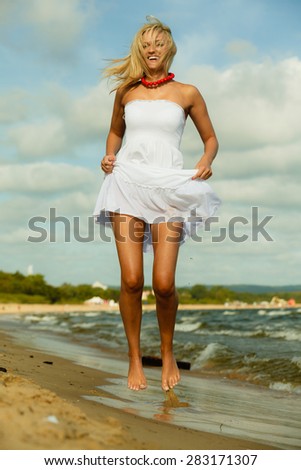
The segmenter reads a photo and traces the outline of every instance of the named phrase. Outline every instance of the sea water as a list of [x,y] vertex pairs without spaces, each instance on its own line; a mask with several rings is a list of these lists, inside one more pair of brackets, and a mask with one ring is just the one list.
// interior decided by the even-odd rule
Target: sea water
[[[283,390],[301,395],[301,309],[285,309],[269,309],[179,310],[175,330],[174,347],[176,360],[190,362],[193,374],[219,376],[260,385],[275,390]],[[80,343],[94,345],[111,350],[112,354],[123,356],[127,353],[127,344],[119,311],[99,311],[99,312],[21,315],[12,317],[16,325],[22,329],[26,328],[30,331],[47,331],[74,339]],[[155,310],[148,310],[143,313],[141,333],[141,342],[142,354],[146,356],[159,356],[160,347],[158,326]]]

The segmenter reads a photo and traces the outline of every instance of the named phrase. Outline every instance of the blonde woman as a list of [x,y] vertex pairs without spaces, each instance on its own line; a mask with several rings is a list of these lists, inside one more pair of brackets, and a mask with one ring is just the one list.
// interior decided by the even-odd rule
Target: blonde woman
[[[152,17],[137,33],[133,41],[129,55],[125,58],[113,61],[104,74],[116,80],[116,92],[111,124],[106,143],[106,154],[100,163],[105,176],[94,211],[99,223],[105,223],[108,215],[114,233],[121,272],[120,310],[128,343],[129,364],[128,377],[128,387],[133,390],[145,389],[147,384],[142,365],[140,343],[140,334],[142,314],[142,294],[144,283],[143,252],[153,250],[153,288],[156,299],[156,309],[160,333],[162,365],[162,388],[165,392],[172,388],[180,381],[180,374],[173,352],[173,341],[178,301],[175,285],[175,274],[179,247],[190,234],[191,226],[213,215],[220,201],[205,181],[212,175],[211,165],[218,151],[218,142],[203,99],[196,87],[174,81],[174,75],[169,70],[177,49],[169,27]],[[192,170],[183,170],[183,157],[179,149],[185,122],[189,115],[201,138],[202,155]]]

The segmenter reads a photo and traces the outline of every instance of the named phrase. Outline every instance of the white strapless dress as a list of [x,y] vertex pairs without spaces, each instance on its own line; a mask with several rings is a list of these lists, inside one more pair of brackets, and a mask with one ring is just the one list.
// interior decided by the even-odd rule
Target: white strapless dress
[[214,215],[220,204],[220,200],[213,191],[208,183],[201,179],[192,180],[192,176],[196,173],[196,169],[183,169],[183,157],[180,151],[180,144],[186,120],[183,108],[175,102],[166,100],[134,100],[126,104],[124,117],[126,125],[126,131],[123,144],[117,155],[113,173],[105,175],[97,200],[94,213],[97,222],[104,224],[110,224],[109,212],[115,212],[134,216],[146,222],[144,251],[149,251],[152,245],[149,224],[171,221],[182,221],[184,225],[182,242],[190,236],[195,227]]

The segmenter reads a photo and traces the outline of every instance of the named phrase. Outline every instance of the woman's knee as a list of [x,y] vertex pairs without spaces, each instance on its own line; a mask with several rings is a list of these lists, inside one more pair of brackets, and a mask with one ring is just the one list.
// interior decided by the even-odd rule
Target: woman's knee
[[144,280],[143,276],[134,274],[130,274],[125,277],[122,278],[122,287],[126,292],[131,293],[139,293],[143,291],[144,281]]
[[154,281],[153,286],[154,293],[156,297],[162,297],[166,298],[171,296],[175,294],[175,286],[174,279],[161,278]]

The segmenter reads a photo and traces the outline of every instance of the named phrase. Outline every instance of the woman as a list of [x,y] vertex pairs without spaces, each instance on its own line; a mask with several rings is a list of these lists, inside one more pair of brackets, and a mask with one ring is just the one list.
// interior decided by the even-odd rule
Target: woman
[[[105,223],[108,213],[115,238],[121,273],[120,309],[129,349],[128,387],[133,390],[145,389],[147,384],[142,365],[140,345],[140,332],[142,315],[143,267],[143,252],[153,248],[153,288],[156,299],[156,308],[161,340],[162,374],[162,389],[166,391],[174,387],[180,380],[180,374],[173,353],[173,339],[178,301],[175,286],[175,274],[179,246],[188,236],[192,225],[213,215],[219,204],[219,200],[205,181],[212,175],[211,165],[217,153],[218,143],[202,96],[194,86],[177,82],[169,69],[177,50],[170,29],[154,17],[137,32],[132,44],[130,54],[123,59],[113,61],[106,71],[106,77],[115,77],[117,84],[111,124],[106,145],[106,154],[100,163],[105,175],[94,213],[100,223]],[[194,170],[183,170],[183,158],[179,148],[185,122],[188,115],[192,119],[203,142],[204,152]]]

